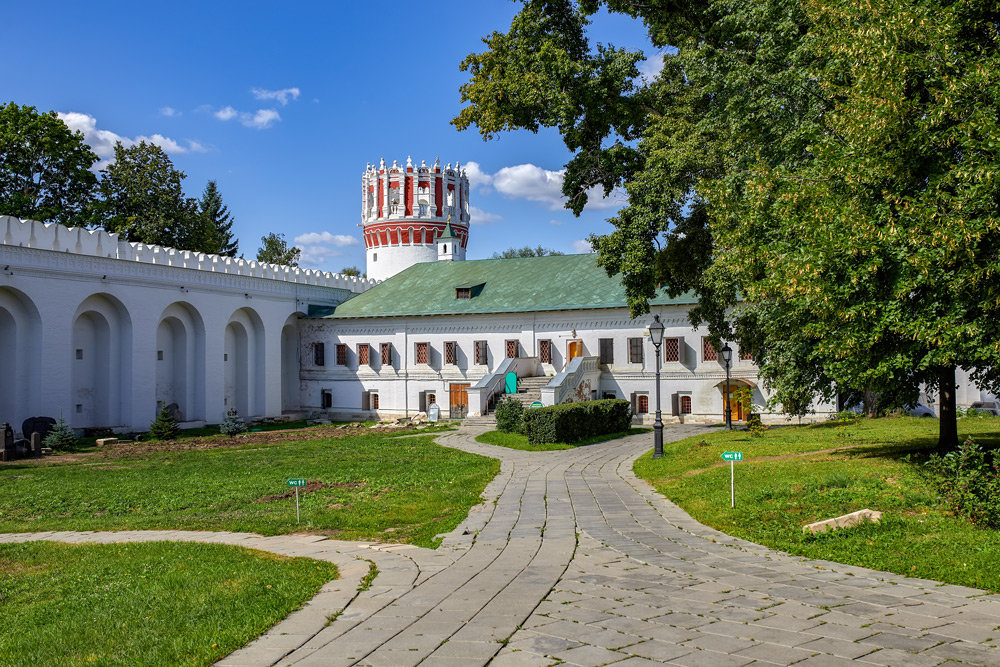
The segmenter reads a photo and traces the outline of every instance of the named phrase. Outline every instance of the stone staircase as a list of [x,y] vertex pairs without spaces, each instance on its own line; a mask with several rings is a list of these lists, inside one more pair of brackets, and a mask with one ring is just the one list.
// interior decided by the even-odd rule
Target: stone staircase
[[551,378],[546,376],[536,376],[532,377],[523,377],[518,379],[518,392],[512,395],[526,408],[533,402],[541,400],[541,388],[548,384]]

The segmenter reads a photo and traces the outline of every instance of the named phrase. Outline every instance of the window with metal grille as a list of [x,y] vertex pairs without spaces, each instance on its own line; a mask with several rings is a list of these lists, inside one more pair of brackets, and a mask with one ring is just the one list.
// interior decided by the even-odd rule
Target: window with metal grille
[[604,364],[612,364],[614,360],[613,349],[613,339],[609,338],[601,338],[599,341],[599,363]]
[[328,390],[321,390],[321,408],[326,409],[332,407],[332,392]]
[[551,346],[551,340],[539,340],[539,357],[541,363],[552,363]]
[[370,348],[368,344],[364,343],[358,345],[357,351],[358,357],[358,362],[359,366],[370,366]]
[[379,407],[379,397],[378,393],[372,392],[370,398],[370,404],[372,410],[377,410]]
[[708,337],[702,337],[703,353],[703,361],[718,361],[718,354]]
[[663,362],[678,362],[680,359],[679,353],[680,349],[680,338],[665,338],[662,345],[663,355]]
[[748,346],[745,347],[741,342],[739,352],[739,359],[742,361],[754,361],[754,357],[751,351]]
[[436,395],[432,393],[428,393],[426,397],[426,401],[428,406],[429,406],[436,403]]
[[313,344],[314,354],[314,366],[325,366],[325,344],[322,342],[317,342]]
[[484,365],[488,364],[488,346],[487,341],[475,341],[475,363],[479,365]]
[[638,394],[636,402],[636,410],[637,414],[644,414],[648,413],[648,395],[642,394]]
[[643,338],[628,338],[629,356],[629,363],[637,363],[641,364],[643,361]]
[[690,396],[686,395],[682,395],[679,402],[680,404],[680,414],[691,414],[692,410],[692,401]]
[[457,342],[445,342],[445,363],[451,365],[457,365]]
[[471,299],[471,288],[467,287],[463,288],[459,287],[461,288],[456,288],[456,299]]
[[382,365],[391,366],[392,362],[392,343],[381,343],[381,361]]
[[505,340],[506,352],[506,358],[518,358],[518,340]]
[[427,364],[429,355],[429,343],[416,343],[416,364]]
[[346,366],[347,364],[347,344],[338,344],[336,349],[337,359],[337,365]]

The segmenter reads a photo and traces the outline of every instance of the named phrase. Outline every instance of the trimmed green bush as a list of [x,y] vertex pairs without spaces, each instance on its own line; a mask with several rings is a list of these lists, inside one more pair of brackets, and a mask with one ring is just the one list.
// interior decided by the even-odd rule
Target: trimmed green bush
[[525,411],[523,418],[523,430],[530,444],[557,442],[572,443],[589,437],[625,431],[631,427],[631,405],[629,401],[620,399],[605,399],[552,406]]
[[512,433],[522,433],[522,421],[524,410],[523,404],[511,395],[507,395],[496,406],[495,413],[497,429],[503,432]]

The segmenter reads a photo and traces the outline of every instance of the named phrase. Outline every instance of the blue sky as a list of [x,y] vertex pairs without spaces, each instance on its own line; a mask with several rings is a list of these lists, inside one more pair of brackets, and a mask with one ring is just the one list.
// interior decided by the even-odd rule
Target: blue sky
[[[241,253],[252,259],[264,234],[277,231],[304,248],[303,266],[335,271],[352,264],[364,268],[364,251],[359,232],[361,175],[368,162],[399,160],[461,162],[473,175],[473,224],[467,256],[480,259],[510,246],[541,245],[565,252],[580,252],[587,235],[611,230],[606,221],[621,203],[603,202],[577,219],[560,205],[558,173],[570,156],[555,131],[507,133],[485,143],[474,129],[459,133],[449,122],[460,110],[459,86],[468,79],[458,66],[467,53],[484,50],[481,38],[493,30],[506,31],[520,4],[504,0],[428,2],[306,3],[106,2],[13,3],[4,8],[5,34],[18,38],[8,45],[0,73],[0,103],[11,101],[61,113],[70,126],[82,130],[99,155],[107,157],[115,140],[152,140],[167,149],[177,167],[186,173],[185,190],[197,198],[209,179],[215,179],[235,219]],[[648,43],[640,25],[622,17],[600,17],[594,25],[594,40],[644,49]]]

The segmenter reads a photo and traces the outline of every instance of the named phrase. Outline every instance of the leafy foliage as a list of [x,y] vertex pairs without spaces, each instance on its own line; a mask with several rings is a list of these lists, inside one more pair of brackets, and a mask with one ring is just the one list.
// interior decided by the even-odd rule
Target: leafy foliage
[[502,259],[519,258],[536,257],[558,255],[562,255],[565,253],[545,248],[540,245],[534,248],[527,246],[520,248],[509,248],[501,252],[493,252],[492,259]]
[[247,431],[247,424],[240,419],[238,412],[234,407],[227,410],[225,419],[219,427],[220,433],[230,437]]
[[966,517],[975,525],[986,528],[1000,528],[1000,464],[997,460],[995,454],[987,455],[979,444],[968,437],[957,449],[942,456],[934,454],[927,464],[936,474],[939,487],[947,503],[957,515]]
[[79,441],[73,429],[60,417],[46,436],[43,441],[43,445],[51,449],[55,452],[62,451],[70,451],[78,447]]
[[82,133],[71,131],[54,111],[40,114],[32,106],[20,106],[12,102],[0,107],[0,214],[59,223],[69,226],[85,226],[98,180],[91,170],[98,157],[84,141]]
[[556,442],[571,443],[594,436],[628,431],[631,421],[631,405],[629,401],[621,399],[604,399],[551,406],[524,411],[523,420],[523,430],[530,444]]
[[207,184],[199,204],[200,213],[206,218],[208,228],[214,232],[211,242],[214,248],[209,252],[234,258],[238,252],[238,240],[233,233],[232,228],[235,222],[228,209],[223,203],[216,181],[210,180]]
[[261,246],[257,253],[257,261],[262,262],[297,267],[301,254],[301,249],[289,245],[282,234],[272,232],[261,238]]
[[356,266],[343,267],[340,272],[342,275],[356,277],[365,277],[365,274]]
[[168,155],[158,146],[144,142],[127,147],[118,142],[115,147],[115,160],[103,170],[100,188],[101,200],[98,204],[95,222],[110,232],[117,232],[126,240],[201,252],[213,252],[216,248],[216,231],[207,218],[200,213],[197,201],[184,195],[181,184],[186,174],[175,169]]
[[511,395],[506,395],[496,406],[495,413],[497,429],[503,432],[510,433],[522,433],[522,420],[524,412],[524,407],[521,402]]
[[149,435],[156,440],[169,440],[177,436],[178,430],[178,426],[171,412],[165,404],[158,412],[157,416],[150,426]]

